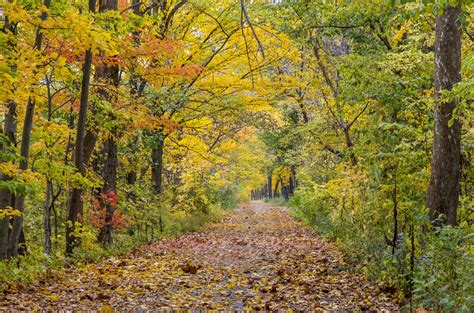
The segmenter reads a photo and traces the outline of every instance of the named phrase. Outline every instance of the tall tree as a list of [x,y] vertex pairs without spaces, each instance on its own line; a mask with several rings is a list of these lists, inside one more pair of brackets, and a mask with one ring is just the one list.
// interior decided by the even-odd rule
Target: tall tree
[[[27,101],[25,117],[23,125],[21,141],[20,154],[21,158],[20,163],[20,170],[28,170],[28,163],[31,139],[31,134],[33,126],[33,122],[35,107],[35,100],[30,96]],[[23,229],[23,215],[18,216],[14,216],[11,231],[9,238],[9,245],[10,255],[13,257],[17,255],[19,248],[20,238],[25,236],[22,235]],[[43,33],[40,25],[37,30],[35,38],[34,48],[39,52],[41,51],[43,37]],[[25,194],[17,194],[15,200],[15,209],[23,214],[24,208]],[[43,11],[41,15],[41,20],[43,21],[47,19],[47,11]],[[49,8],[51,4],[51,0],[44,0],[44,7]]]
[[[85,169],[83,160],[84,156],[84,140],[87,121],[87,115],[89,96],[90,79],[91,73],[93,53],[91,48],[88,48],[85,53],[85,57],[82,69],[82,79],[80,101],[79,115],[77,125],[77,129],[74,156],[74,164],[78,172],[83,176],[85,176]],[[66,238],[66,254],[71,255],[75,247],[77,247],[79,243],[79,239],[74,232],[76,229],[76,223],[82,224],[83,206],[82,198],[83,190],[81,187],[73,186],[69,196],[67,211]],[[96,6],[96,0],[89,0],[89,11],[95,14]]]
[[462,32],[459,18],[461,11],[461,3],[456,6],[448,6],[441,15],[440,13],[436,18],[435,43],[435,94],[436,100],[434,120],[434,135],[431,177],[428,192],[427,206],[431,211],[433,220],[441,214],[446,216],[446,223],[450,225],[456,224],[457,209],[459,201],[460,179],[460,157],[461,125],[459,119],[452,115],[458,103],[453,100],[443,102],[442,91],[451,90],[455,84],[461,81],[461,42]]
[[[0,191],[0,260],[6,259],[8,256],[8,242],[10,231],[10,217],[8,213],[8,208],[13,206],[14,200],[14,193],[10,190],[6,188],[1,188]],[[2,144],[1,148],[3,153],[7,152],[8,145],[13,145],[15,142],[15,136],[17,124],[16,121],[16,105],[12,100],[7,103],[8,110],[4,118],[4,125],[3,134],[6,142]],[[0,180],[9,182],[10,178],[7,174],[1,173]]]
[[[116,184],[117,174],[117,166],[118,162],[117,157],[117,144],[115,138],[117,134],[117,128],[115,125],[104,143],[103,150],[106,156],[106,160],[103,169],[102,174],[104,181],[105,181],[101,192],[104,194],[108,194],[112,197],[115,197],[117,192]],[[109,65],[97,66],[95,75],[96,81],[103,81],[106,86],[112,85],[116,89],[119,84],[119,68],[116,64]],[[112,235],[112,223],[115,207],[111,203],[107,203],[106,208],[105,221],[104,225],[99,234],[99,240],[102,244],[107,245],[111,244],[113,240]],[[99,12],[105,12],[113,10],[118,10],[118,0],[100,0],[99,7]],[[104,100],[109,102],[113,101],[113,96],[107,88],[99,88],[99,97]],[[112,120],[116,118],[111,115]]]
[[[10,233],[10,216],[8,213],[8,209],[14,205],[15,194],[8,188],[2,187],[4,188],[0,188],[0,260],[6,259],[9,253],[8,248],[8,241]],[[7,110],[4,117],[3,126],[3,138],[1,138],[1,146],[2,154],[7,154],[11,152],[7,150],[12,146],[16,145],[17,115],[17,105],[13,100],[9,99],[5,103]],[[14,56],[16,49],[16,44],[12,36],[16,34],[16,25],[10,22],[8,16],[6,16],[2,30],[6,35],[8,39],[6,45],[5,55],[11,58],[10,63],[10,68],[12,72],[16,72],[16,65],[14,60]],[[0,180],[3,182],[7,182],[11,180],[10,176],[2,172],[0,175]]]

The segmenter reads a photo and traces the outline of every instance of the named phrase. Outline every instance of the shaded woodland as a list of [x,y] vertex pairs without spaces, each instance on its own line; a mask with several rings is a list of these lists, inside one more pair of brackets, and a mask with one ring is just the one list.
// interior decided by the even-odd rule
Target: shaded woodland
[[[393,303],[409,311],[419,308],[442,312],[469,312],[474,308],[473,220],[473,156],[474,29],[472,23],[474,7],[469,1],[395,1],[381,0],[359,1],[297,0],[266,1],[209,0],[5,0],[0,3],[0,127],[0,294],[14,294],[27,284],[55,278],[50,273],[69,266],[81,272],[85,264],[124,258],[124,264],[134,264],[130,253],[152,242],[158,247],[169,238],[200,229],[231,215],[238,221],[216,225],[246,227],[257,235],[261,222],[265,235],[288,222],[294,227],[288,230],[307,241],[298,252],[331,241],[337,248],[327,250],[340,268],[347,266],[367,281],[367,291],[347,307],[331,306],[345,301],[321,286],[308,283],[306,295],[329,294],[329,302],[320,297],[321,309],[394,309]],[[283,299],[272,298],[278,289],[262,284],[266,301],[235,306],[259,310],[305,309],[294,302],[301,289]],[[322,241],[314,244],[312,236],[298,233],[295,218],[314,230]],[[286,277],[313,277],[290,266],[293,270],[276,275],[275,287]],[[177,276],[195,271],[193,261],[173,264]],[[246,211],[254,223],[247,225],[245,214],[230,212],[250,200],[258,200]],[[274,251],[274,243],[264,244],[250,239],[244,244]],[[210,244],[228,239],[210,231]],[[216,251],[206,246],[210,256],[197,259],[207,263]],[[303,297],[311,309],[317,308],[316,300]],[[314,272],[326,262],[314,257]],[[192,302],[182,308],[207,308]],[[171,247],[178,257],[184,249]],[[232,240],[229,252],[240,245]],[[260,212],[262,201],[270,202]]]

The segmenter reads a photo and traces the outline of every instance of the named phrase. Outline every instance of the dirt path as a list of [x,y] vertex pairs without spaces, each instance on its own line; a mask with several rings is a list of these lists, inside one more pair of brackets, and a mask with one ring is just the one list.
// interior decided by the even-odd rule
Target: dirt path
[[350,266],[344,263],[341,255],[333,245],[315,235],[306,227],[290,218],[285,208],[274,207],[260,202],[251,202],[237,210],[222,222],[211,225],[204,232],[193,233],[146,246],[125,259],[111,259],[76,270],[74,274],[66,272],[16,293],[5,294],[0,301],[0,308],[55,309],[82,310],[118,309],[145,310],[163,308],[186,309],[291,310],[304,311],[326,310],[335,311],[396,311],[396,306],[373,284],[368,283],[363,277],[350,271]]

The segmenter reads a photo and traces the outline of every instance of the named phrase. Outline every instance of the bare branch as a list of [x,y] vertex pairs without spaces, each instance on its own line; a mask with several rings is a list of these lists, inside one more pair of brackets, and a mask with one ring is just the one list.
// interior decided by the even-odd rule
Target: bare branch
[[261,52],[263,58],[265,58],[265,54],[263,45],[259,39],[253,26],[253,25],[250,20],[245,4],[245,0],[241,0],[241,8],[244,16],[257,42],[259,47],[259,51]]

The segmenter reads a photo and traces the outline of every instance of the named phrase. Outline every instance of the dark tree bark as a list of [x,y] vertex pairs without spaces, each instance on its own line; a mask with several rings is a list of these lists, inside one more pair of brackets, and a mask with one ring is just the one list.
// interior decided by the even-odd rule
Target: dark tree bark
[[99,8],[100,12],[113,11],[111,10],[116,11],[118,10],[118,0],[99,0]]
[[[83,77],[82,78],[79,117],[77,125],[77,129],[74,156],[74,164],[78,172],[85,177],[85,170],[83,160],[85,131],[87,123],[87,115],[89,96],[90,79],[92,63],[92,52],[89,48],[85,54],[85,58],[82,70]],[[73,187],[70,193],[67,210],[66,237],[66,255],[70,256],[79,243],[79,239],[74,234],[76,227],[76,223],[82,224],[83,206],[82,197],[83,189],[79,187]],[[95,12],[96,2],[95,0],[89,0],[89,9],[91,12]]]
[[282,193],[285,200],[288,201],[289,199],[289,187],[285,185],[282,184]]
[[[85,170],[83,162],[84,144],[85,131],[87,120],[87,114],[89,91],[90,79],[92,60],[92,50],[86,50],[85,59],[82,70],[83,76],[82,81],[80,105],[79,118],[77,128],[76,141],[74,155],[74,164],[78,172],[85,176]],[[83,190],[79,187],[73,187],[69,197],[67,213],[66,238],[66,254],[71,255],[74,248],[78,246],[79,242],[77,237],[73,234],[76,222],[82,223],[83,207],[82,196]]]
[[[17,106],[15,102],[11,101],[7,101],[4,105],[8,109],[4,117],[3,128],[4,141],[0,143],[0,149],[7,154],[10,147],[16,145],[17,117]],[[9,255],[10,218],[8,215],[0,219],[0,260],[6,259]],[[14,206],[15,198],[14,193],[7,189],[0,189],[0,212]],[[8,16],[6,16],[2,30],[2,32],[7,33],[16,34],[16,26],[9,22]],[[9,40],[5,45],[9,51],[4,51],[5,55],[16,49],[16,42]],[[11,177],[0,172],[0,180],[5,181],[11,180]],[[12,62],[11,69],[12,73],[16,71],[16,66],[14,62]]]
[[0,219],[0,261],[5,260],[8,256],[7,251],[8,253],[8,247],[9,227],[9,218],[5,217]]
[[303,102],[303,100],[301,100],[300,102],[299,100],[299,105],[301,112],[303,120],[303,123],[306,124],[309,122],[309,118],[307,112],[307,110]]
[[456,101],[445,102],[441,100],[441,91],[446,90],[451,90],[454,84],[461,81],[461,41],[462,33],[458,19],[461,12],[460,4],[456,7],[448,6],[442,14],[436,17],[435,44],[435,93],[436,103],[435,107],[434,136],[432,160],[432,169],[428,193],[427,206],[430,210],[432,219],[436,219],[442,213],[446,218],[445,223],[451,225],[456,224],[460,187],[460,155],[461,127],[460,121],[456,118],[450,127],[449,122],[453,117],[453,112],[457,105]]
[[[131,171],[127,174],[126,181],[127,184],[133,186],[136,184],[137,180],[137,173],[134,169],[133,171]],[[133,190],[129,192],[127,192],[127,199],[136,200],[136,195],[134,191]]]
[[277,179],[276,182],[274,190],[273,195],[275,198],[279,197],[279,192],[278,190],[280,182],[280,179]]
[[134,185],[136,183],[137,179],[137,173],[136,171],[132,171],[127,174],[127,184]]
[[[96,130],[91,127],[88,127],[84,136],[83,149],[83,160],[84,166],[88,166],[90,164],[94,150],[95,150],[96,144],[98,139],[98,135]],[[92,114],[94,113],[94,109],[92,108],[91,107]]]
[[[115,140],[117,133],[117,129],[111,129],[111,134],[104,143],[104,149],[106,158],[102,174],[104,181],[104,185],[101,191],[103,194],[112,193],[117,194],[116,182],[117,176],[117,166],[118,162],[117,149],[117,144]],[[107,86],[112,86],[116,88],[119,86],[119,67],[115,65],[97,66],[95,76],[96,80],[103,83]],[[112,222],[115,209],[113,205],[107,204],[106,209],[105,224],[99,234],[98,240],[105,246],[109,245],[113,242],[112,231]],[[118,0],[100,0],[99,9],[100,12],[105,12],[119,9],[118,8]],[[114,101],[114,97],[106,87],[99,89],[99,96],[103,99],[110,102]],[[112,114],[111,119],[115,118]]]
[[[28,165],[29,154],[31,139],[31,131],[32,133],[35,104],[34,100],[30,97],[28,97],[24,122],[23,126],[20,150],[20,157],[21,155],[20,166],[20,170],[28,170]],[[20,238],[24,239],[23,228],[23,216],[25,195],[17,193],[15,201],[15,209],[21,212],[22,216],[14,216],[13,219],[12,228],[9,239],[9,249],[11,252],[10,256],[15,257],[19,251]],[[37,30],[35,38],[35,49],[40,52],[42,45],[43,35],[41,25]],[[44,7],[49,8],[51,4],[51,0],[44,0]],[[43,21],[47,19],[47,13],[43,12],[40,19]],[[24,249],[25,242],[22,242],[22,249]]]
[[282,193],[285,200],[289,200],[289,190],[288,186],[284,184],[283,180],[280,176],[280,181]]
[[273,197],[272,188],[272,172],[270,171],[268,175],[268,180],[267,184],[268,188],[268,197],[271,198]]
[[343,129],[346,145],[349,150],[349,154],[351,162],[351,163],[353,166],[357,165],[358,162],[356,157],[353,151],[352,150],[354,145],[351,138],[350,133],[350,128],[347,126],[346,125]]
[[[116,192],[117,166],[118,162],[117,153],[117,145],[114,137],[109,137],[106,143],[107,158],[106,163],[104,169],[104,176],[105,184],[103,190],[105,192],[113,191]],[[107,217],[111,220],[111,216]],[[111,213],[113,216],[113,210]]]
[[[8,149],[7,145],[15,145],[16,141],[15,137],[17,125],[16,118],[16,104],[11,101],[7,103],[8,110],[4,118],[3,134],[6,139],[5,145],[0,146],[2,150]],[[0,260],[6,259],[9,255],[9,249],[10,223],[10,217],[6,216],[0,219]],[[9,207],[13,207],[15,200],[15,195],[9,189],[0,189],[0,211],[8,208]],[[7,175],[0,173],[0,178],[3,182],[12,179]]]
[[292,196],[294,193],[294,187],[293,176],[290,176],[290,181],[288,186],[287,187],[289,196]]
[[[117,168],[118,161],[117,156],[117,145],[115,139],[110,136],[106,143],[107,158],[106,163],[104,167],[104,175],[105,184],[102,191],[103,193],[107,193],[112,192],[116,194],[117,190],[116,186]],[[113,205],[107,204],[106,209],[105,226],[101,230],[99,234],[99,241],[104,245],[109,245],[113,242],[112,231],[112,221],[115,210],[115,208]]]
[[295,165],[291,165],[290,168],[291,175],[290,180],[290,195],[293,195],[295,190],[296,190],[297,186],[296,169]]

